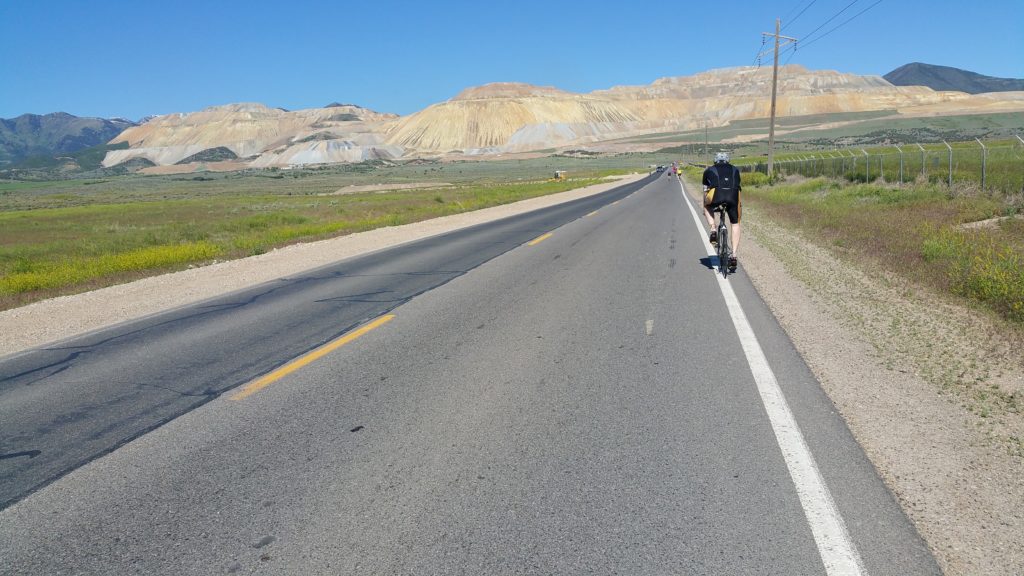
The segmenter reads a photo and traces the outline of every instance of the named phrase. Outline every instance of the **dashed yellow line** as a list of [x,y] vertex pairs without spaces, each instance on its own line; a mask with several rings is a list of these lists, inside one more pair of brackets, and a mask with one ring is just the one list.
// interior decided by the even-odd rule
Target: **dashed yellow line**
[[551,237],[554,234],[549,232],[538,237],[534,239],[527,243],[529,246],[533,246]]
[[229,398],[234,401],[241,400],[259,391],[287,375],[307,365],[329,353],[355,340],[376,328],[381,326],[392,320],[396,315],[384,315],[367,324],[336,339],[288,363],[265,375],[247,384],[239,391]]

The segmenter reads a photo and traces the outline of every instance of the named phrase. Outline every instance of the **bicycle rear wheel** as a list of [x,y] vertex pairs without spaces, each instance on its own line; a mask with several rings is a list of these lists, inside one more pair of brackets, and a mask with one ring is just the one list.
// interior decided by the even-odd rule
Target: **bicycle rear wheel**
[[719,226],[718,237],[718,246],[719,268],[723,278],[727,278],[729,270],[728,263],[731,253],[728,235],[728,227],[723,225]]

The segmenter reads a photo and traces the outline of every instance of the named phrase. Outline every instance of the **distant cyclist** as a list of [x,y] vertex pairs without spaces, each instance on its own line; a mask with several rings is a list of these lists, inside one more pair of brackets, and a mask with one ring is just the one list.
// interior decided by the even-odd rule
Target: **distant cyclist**
[[715,163],[703,172],[704,210],[705,217],[711,229],[710,236],[710,241],[713,245],[717,244],[717,235],[715,223],[711,211],[720,204],[725,206],[731,223],[732,239],[732,255],[728,263],[731,271],[735,271],[741,231],[740,227],[741,207],[740,199],[741,181],[739,170],[729,163],[729,155],[725,152],[718,152],[715,156]]

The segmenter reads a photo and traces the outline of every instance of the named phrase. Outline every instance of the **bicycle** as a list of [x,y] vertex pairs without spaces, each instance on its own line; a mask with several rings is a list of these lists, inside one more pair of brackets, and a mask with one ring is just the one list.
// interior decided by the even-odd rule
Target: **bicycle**
[[719,214],[717,229],[717,250],[719,261],[719,270],[723,278],[727,278],[730,272],[729,267],[729,261],[732,253],[728,235],[729,227],[727,223],[727,208],[725,204],[719,204],[711,210],[712,214]]

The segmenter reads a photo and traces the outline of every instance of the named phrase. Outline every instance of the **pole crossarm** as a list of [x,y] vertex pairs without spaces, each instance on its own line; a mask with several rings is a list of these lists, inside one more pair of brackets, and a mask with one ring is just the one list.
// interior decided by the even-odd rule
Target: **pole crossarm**
[[[797,43],[798,39],[786,36],[779,35],[778,37],[780,41],[778,45],[778,49],[782,49],[792,44]],[[756,57],[757,61],[764,57],[772,54],[775,50],[774,46],[771,48],[767,48],[761,51]],[[774,37],[777,35],[773,33],[762,33],[762,36]]]

